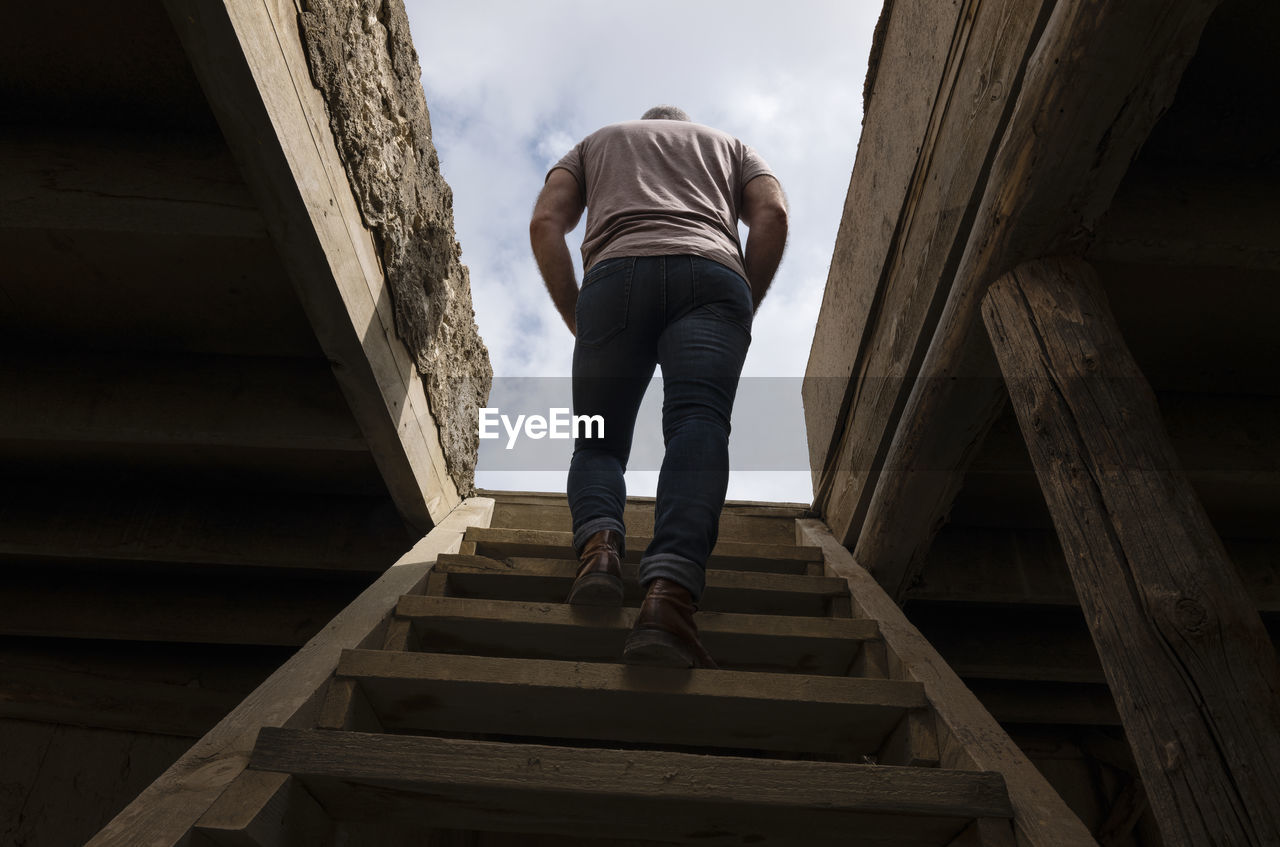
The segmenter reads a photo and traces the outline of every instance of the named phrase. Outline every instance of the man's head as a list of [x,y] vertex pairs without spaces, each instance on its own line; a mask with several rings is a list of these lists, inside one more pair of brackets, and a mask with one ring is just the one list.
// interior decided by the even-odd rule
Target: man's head
[[669,105],[660,105],[649,109],[642,115],[641,120],[653,120],[657,119],[674,120],[690,122],[692,120],[685,111],[675,106]]

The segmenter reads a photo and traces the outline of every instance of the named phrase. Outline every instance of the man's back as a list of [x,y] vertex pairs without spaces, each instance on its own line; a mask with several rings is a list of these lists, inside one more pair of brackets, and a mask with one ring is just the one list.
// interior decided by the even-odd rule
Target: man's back
[[609,125],[586,137],[556,165],[574,175],[588,210],[583,249],[584,269],[612,257],[689,253],[712,259],[746,276],[737,231],[744,185],[755,177],[771,173],[765,163],[751,148],[726,133],[709,127],[680,120],[640,120]]
[[[715,662],[698,640],[693,615],[705,583],[705,564],[715,544],[729,473],[728,438],[734,396],[751,337],[753,314],[773,278],[786,240],[786,207],[777,181],[753,150],[725,133],[689,122],[686,114],[672,107],[655,107],[640,121],[611,125],[585,138],[549,172],[530,224],[531,247],[554,303],[576,338],[573,360],[574,414],[600,417],[606,424],[599,437],[577,437],[567,483],[579,569],[567,600],[576,605],[620,605],[624,595],[621,566],[625,543],[625,475],[638,408],[657,365],[662,366],[664,457],[657,490],[653,539],[642,556],[637,577],[646,594],[623,651],[624,662],[712,668]],[[583,285],[579,291],[565,236],[576,225],[585,206],[588,212]],[[736,233],[739,216],[750,229],[744,258]]]

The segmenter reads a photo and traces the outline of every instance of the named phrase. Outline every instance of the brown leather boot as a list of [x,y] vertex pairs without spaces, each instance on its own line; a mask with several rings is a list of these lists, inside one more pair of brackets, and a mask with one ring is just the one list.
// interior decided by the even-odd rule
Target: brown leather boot
[[623,598],[623,586],[619,551],[623,548],[623,538],[618,532],[611,530],[602,530],[589,537],[579,558],[581,564],[567,599],[568,604],[594,606],[621,606]]
[[662,578],[658,578],[650,582],[635,625],[624,646],[623,659],[625,663],[690,668],[717,668],[717,664],[699,641],[693,618],[696,609],[690,592],[675,582]]

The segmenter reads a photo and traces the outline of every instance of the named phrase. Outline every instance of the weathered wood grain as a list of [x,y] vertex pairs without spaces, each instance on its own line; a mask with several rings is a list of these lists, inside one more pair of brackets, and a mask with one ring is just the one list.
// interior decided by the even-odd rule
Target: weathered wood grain
[[1057,1],[1028,65],[1016,107],[1001,140],[950,291],[900,416],[854,549],[856,556],[898,598],[918,571],[933,535],[944,520],[978,445],[1005,402],[1006,393],[978,317],[985,286],[1020,262],[1053,253],[1083,251],[1085,236],[1106,210],[1135,153],[1170,102],[1216,0],[1200,0],[1170,5],[1163,0]]
[[[700,609],[707,611],[787,615],[825,616],[831,614],[832,603],[848,593],[842,581],[826,577],[788,575],[715,570],[707,572],[706,588],[700,602]],[[535,558],[513,558],[504,562],[480,556],[468,557],[451,555],[442,557],[435,573],[446,578],[449,593],[455,596],[538,602],[564,602],[579,566],[576,561]],[[622,568],[624,583],[624,605],[638,607],[643,597],[636,578],[637,566],[624,564]]]
[[492,500],[473,498],[466,500],[420,542],[195,744],[189,751],[136,798],[89,842],[89,847],[175,847],[233,779],[241,773],[261,727],[312,724],[322,704],[325,682],[330,678],[344,648],[381,645],[385,628],[399,597],[420,587],[439,553],[457,549],[467,526],[487,523],[492,513]]
[[966,768],[1003,773],[1014,812],[1014,828],[1020,844],[1036,847],[1097,847],[1089,832],[1042,775],[917,629],[910,623],[897,604],[820,520],[797,521],[797,541],[823,547],[828,572],[846,579],[857,615],[877,620],[888,654],[891,677],[919,681],[937,717],[941,765],[946,768]]
[[733,839],[731,843],[848,844],[849,832],[857,832],[859,845],[944,844],[974,816],[1008,818],[1009,808],[999,775],[830,763],[759,760],[651,751],[608,750],[417,737],[269,730],[261,735],[251,767],[296,773],[333,816],[343,820],[388,819],[452,827],[671,840]]
[[[947,62],[937,79],[939,92],[897,225],[898,232],[885,257],[867,329],[861,336],[845,419],[838,424],[840,437],[823,463],[815,500],[835,533],[849,547],[857,540],[895,429],[948,294],[982,198],[993,159],[1017,101],[1025,67],[1053,4],[1037,0],[1004,0],[994,3],[965,3]],[[946,20],[953,12],[934,6],[934,15]]]
[[881,12],[873,86],[869,89],[858,154],[854,163],[806,369],[806,378],[802,392],[815,490],[824,491],[822,476],[837,454],[856,385],[851,382],[875,316],[889,258],[900,236],[907,198],[925,157],[924,144],[949,98],[941,82],[966,45],[975,3],[940,4],[926,0],[897,0]]
[[[719,530],[719,540],[768,544],[794,545],[794,519],[809,515],[809,507],[805,504],[767,503],[731,500],[726,503],[721,515]],[[496,503],[493,526],[567,532],[571,530],[572,523],[565,495],[555,493],[481,490],[481,495],[494,498]],[[654,498],[628,497],[624,513],[624,521],[630,533],[642,537],[652,535],[654,515]]]
[[[624,641],[639,612],[633,608],[586,608],[557,603],[535,603],[452,597],[406,596],[397,604],[396,617],[413,626],[412,648],[423,651],[590,661],[619,661]],[[874,621],[829,618],[724,613],[701,611],[696,618],[700,639],[722,668],[789,673],[846,675],[858,656],[863,643],[879,637]]]
[[[821,561],[820,551],[793,545],[767,544],[727,541],[719,541],[712,552],[706,567],[718,570],[736,570],[771,573],[805,574],[807,564]],[[572,543],[572,533],[512,528],[475,528],[468,532],[465,540],[476,544],[476,554],[498,559],[515,557],[576,558]],[[627,536],[623,561],[638,563],[652,538],[643,536]]]
[[208,0],[168,0],[166,8],[213,111],[267,225],[304,308],[401,513],[422,532],[444,517],[460,500],[445,464],[438,433],[416,367],[396,332],[389,295],[372,236],[361,219],[330,131],[323,100],[312,83],[298,32],[295,6],[274,2],[239,4]]
[[1265,844],[1280,842],[1280,808],[1273,800],[1280,781],[1280,670],[1272,644],[1245,589],[1185,476],[1164,430],[1154,396],[1125,345],[1090,266],[1079,260],[1061,259],[1024,264],[992,285],[982,310],[1086,616],[1165,841],[1170,845]]
[[356,650],[344,652],[336,674],[358,681],[383,726],[392,731],[501,733],[511,735],[815,753],[846,756],[874,755],[908,709],[926,706],[919,684],[902,681],[630,666],[619,664]]

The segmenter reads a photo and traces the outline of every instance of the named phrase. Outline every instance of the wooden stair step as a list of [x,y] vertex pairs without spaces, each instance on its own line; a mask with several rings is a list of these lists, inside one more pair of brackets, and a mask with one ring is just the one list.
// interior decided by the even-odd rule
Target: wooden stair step
[[[437,596],[408,595],[400,600],[395,614],[412,625],[410,648],[425,651],[593,661],[618,661],[626,638],[639,611],[633,608],[574,607],[561,603],[538,603]],[[811,617],[700,612],[696,620],[703,643],[722,667],[730,669],[846,676],[865,643],[880,638],[875,621],[825,617]]]
[[1002,777],[997,773],[885,767],[837,763],[781,761],[654,751],[592,749],[411,736],[263,728],[251,757],[249,768],[293,774],[335,822],[374,822],[468,830],[508,831],[705,844],[849,844],[854,840],[864,847],[943,847],[976,819],[999,819],[1005,828],[1012,813]]
[[[819,548],[788,545],[720,541],[713,550],[708,565],[708,569],[821,575],[822,554]],[[502,528],[472,527],[467,530],[463,541],[476,544],[474,553],[494,558],[531,557],[561,559],[575,559],[571,532]],[[652,538],[627,535],[624,561],[637,564]]]
[[927,708],[922,684],[892,680],[714,670],[691,670],[598,663],[349,649],[343,653],[335,676],[355,681],[384,729],[391,731],[482,733],[546,738],[608,740],[635,743],[830,754],[837,756],[876,756],[910,710]]
[[[449,593],[458,596],[542,602],[564,602],[576,573],[579,564],[573,560],[517,557],[502,561],[483,556],[445,554],[438,557],[433,573],[446,578]],[[701,610],[788,615],[826,616],[832,613],[832,601],[848,597],[848,586],[842,578],[709,570]],[[637,565],[623,564],[624,605],[638,606],[642,598],[636,579]]]

